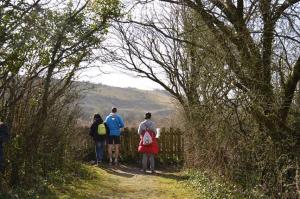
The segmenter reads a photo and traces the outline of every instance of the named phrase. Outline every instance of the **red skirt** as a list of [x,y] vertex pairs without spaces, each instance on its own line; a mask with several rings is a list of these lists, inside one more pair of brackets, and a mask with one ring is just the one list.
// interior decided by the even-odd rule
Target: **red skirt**
[[149,145],[143,145],[142,142],[142,137],[139,143],[138,150],[139,153],[143,153],[156,154],[154,155],[158,154],[159,150],[159,148],[157,140],[155,136],[155,134],[153,134],[151,135],[152,139],[152,143]]

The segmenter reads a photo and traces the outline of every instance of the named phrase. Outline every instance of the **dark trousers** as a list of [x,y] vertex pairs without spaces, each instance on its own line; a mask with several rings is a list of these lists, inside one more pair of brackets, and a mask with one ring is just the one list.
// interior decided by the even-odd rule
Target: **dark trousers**
[[4,156],[3,149],[3,145],[4,144],[0,143],[0,172],[3,173],[4,171]]

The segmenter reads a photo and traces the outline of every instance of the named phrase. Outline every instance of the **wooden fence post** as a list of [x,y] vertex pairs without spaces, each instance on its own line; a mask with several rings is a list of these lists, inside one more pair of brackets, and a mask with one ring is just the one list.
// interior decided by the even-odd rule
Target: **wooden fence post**
[[162,132],[161,134],[162,138],[161,140],[162,142],[161,147],[162,157],[164,161],[167,157],[166,154],[166,146],[167,148],[166,143],[167,136],[166,129],[164,128],[162,128]]

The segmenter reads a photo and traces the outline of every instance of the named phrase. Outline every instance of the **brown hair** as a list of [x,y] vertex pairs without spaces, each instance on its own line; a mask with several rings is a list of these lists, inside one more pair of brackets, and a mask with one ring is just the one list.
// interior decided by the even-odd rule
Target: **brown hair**
[[117,112],[117,108],[115,107],[113,107],[111,111],[112,113],[116,113]]

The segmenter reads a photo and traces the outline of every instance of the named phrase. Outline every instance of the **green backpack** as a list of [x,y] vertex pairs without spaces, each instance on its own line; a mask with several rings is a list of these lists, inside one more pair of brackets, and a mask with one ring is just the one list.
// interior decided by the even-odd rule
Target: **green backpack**
[[97,131],[99,135],[106,135],[106,128],[104,124],[102,123],[98,125],[98,127]]

